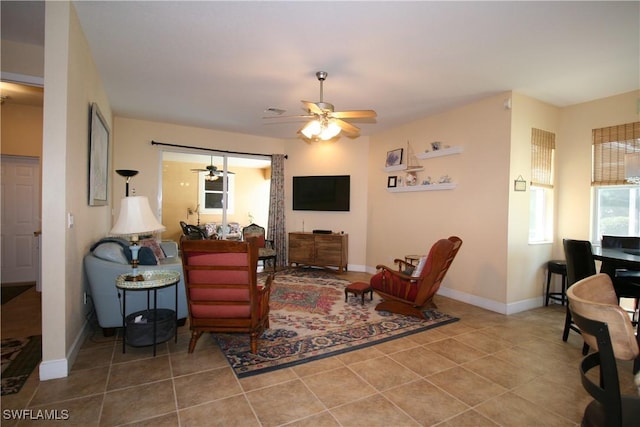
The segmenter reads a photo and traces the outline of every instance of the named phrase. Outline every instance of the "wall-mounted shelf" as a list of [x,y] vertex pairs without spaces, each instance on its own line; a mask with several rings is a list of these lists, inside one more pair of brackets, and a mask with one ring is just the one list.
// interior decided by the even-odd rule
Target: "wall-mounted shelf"
[[420,171],[424,170],[424,167],[420,166],[413,166],[407,167],[407,165],[406,164],[402,164],[400,165],[385,167],[384,170],[387,173],[400,171],[407,172]]
[[418,153],[416,156],[417,158],[422,160],[425,159],[438,157],[456,154],[461,153],[463,150],[462,146],[453,146],[451,147],[442,149],[434,151]]
[[387,188],[387,191],[392,192],[407,192],[428,191],[447,190],[451,190],[456,188],[456,183],[443,183],[441,184],[415,185],[416,186],[391,187]]

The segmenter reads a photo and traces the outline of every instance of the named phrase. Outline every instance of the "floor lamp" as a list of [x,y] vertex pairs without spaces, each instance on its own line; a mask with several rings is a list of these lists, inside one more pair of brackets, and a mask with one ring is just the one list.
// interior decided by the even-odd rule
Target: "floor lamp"
[[120,169],[122,170],[116,170],[117,173],[122,176],[125,177],[126,181],[125,190],[125,196],[128,197],[129,195],[129,184],[131,177],[132,177],[138,174],[138,170],[124,170]]

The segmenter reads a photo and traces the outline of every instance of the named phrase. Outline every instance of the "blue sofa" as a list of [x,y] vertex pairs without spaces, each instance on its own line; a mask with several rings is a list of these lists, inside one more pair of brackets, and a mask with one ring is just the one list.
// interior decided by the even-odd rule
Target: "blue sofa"
[[[94,305],[99,325],[106,336],[113,334],[115,328],[122,327],[122,292],[115,287],[115,280],[119,275],[131,272],[130,257],[130,251],[126,242],[122,243],[118,239],[106,238],[95,244],[84,258],[84,265],[89,287],[89,293]],[[151,270],[171,270],[180,272],[181,278],[178,284],[178,316],[179,324],[183,324],[188,315],[182,263],[178,250],[178,243],[171,241],[163,241],[158,243],[163,256],[158,260],[149,248],[143,247],[140,252],[140,271]],[[128,291],[126,295],[126,305],[127,315],[147,308],[147,291]],[[157,291],[158,308],[166,308],[175,309],[175,288],[171,286]],[[151,293],[151,305],[153,305],[152,292]]]

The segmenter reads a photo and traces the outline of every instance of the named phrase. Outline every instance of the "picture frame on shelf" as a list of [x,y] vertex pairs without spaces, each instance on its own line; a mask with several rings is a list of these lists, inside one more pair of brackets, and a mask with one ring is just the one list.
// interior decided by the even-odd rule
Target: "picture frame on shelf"
[[96,103],[91,103],[90,116],[89,161],[89,177],[88,202],[90,206],[104,206],[108,204],[108,172],[109,144],[110,130]]
[[402,164],[403,154],[403,148],[399,148],[399,149],[392,150],[387,152],[385,167],[396,166]]
[[397,187],[397,176],[389,176],[387,182],[387,188],[393,188]]

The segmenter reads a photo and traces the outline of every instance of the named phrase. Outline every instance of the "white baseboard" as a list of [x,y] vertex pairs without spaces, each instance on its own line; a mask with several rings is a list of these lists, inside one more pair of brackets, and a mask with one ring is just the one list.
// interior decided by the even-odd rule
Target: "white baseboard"
[[445,287],[441,287],[438,292],[438,294],[479,307],[502,314],[509,315],[543,306],[543,296],[507,304],[469,294]]
[[39,368],[39,377],[40,381],[44,381],[59,378],[63,378],[68,376],[69,369],[68,360],[66,359],[58,359],[56,360],[49,360],[41,362]]
[[[439,289],[438,294],[447,297],[479,307],[502,314],[509,315],[536,308],[543,306],[545,297],[541,296],[507,304],[448,288],[443,286]],[[364,271],[373,275],[378,272],[374,267],[360,266],[350,266],[349,267],[351,271]]]
[[86,338],[90,333],[88,321],[85,321],[82,328],[73,343],[67,354],[67,357],[63,359],[48,360],[44,360],[40,363],[39,370],[39,377],[40,381],[44,381],[52,379],[67,377],[71,367],[76,359],[79,351]]
[[370,272],[368,271],[367,271],[366,266],[362,265],[358,265],[348,264],[347,269],[348,267],[348,271],[359,272]]

